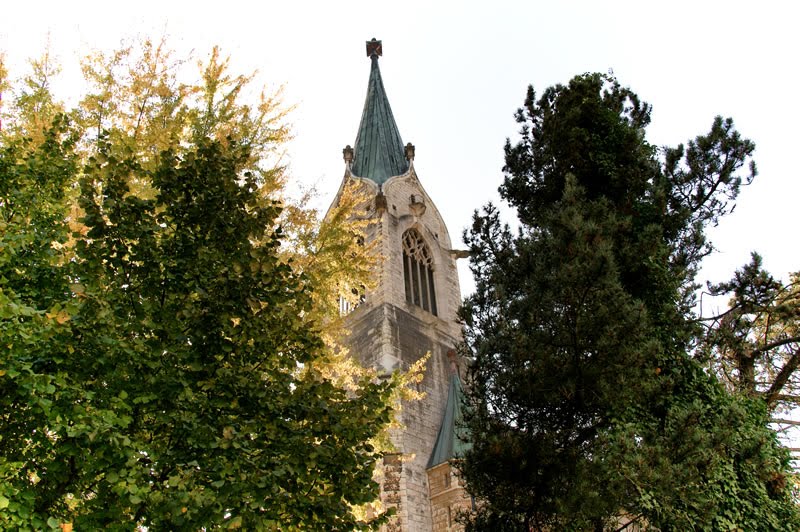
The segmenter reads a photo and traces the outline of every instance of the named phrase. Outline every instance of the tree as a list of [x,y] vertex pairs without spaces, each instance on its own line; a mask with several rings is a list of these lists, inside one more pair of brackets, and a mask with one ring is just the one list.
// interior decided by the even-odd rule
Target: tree
[[736,272],[730,281],[710,286],[711,296],[730,295],[729,307],[723,314],[707,318],[708,330],[700,355],[726,385],[737,392],[762,399],[776,421],[795,426],[796,422],[778,417],[792,409],[800,402],[800,374],[797,370],[800,363],[800,276],[797,272],[791,276],[790,282],[785,284],[776,279],[763,268],[761,256],[753,252],[751,262]]
[[729,394],[689,356],[699,331],[691,313],[698,262],[710,251],[703,230],[730,210],[741,185],[756,175],[753,163],[742,176],[754,147],[734,130],[732,120],[715,119],[710,133],[660,155],[644,138],[651,108],[612,78],[593,73],[547,89],[538,101],[532,87],[516,119],[522,124],[520,141],[506,144],[505,178],[500,195],[517,210],[520,227],[516,234],[501,223],[497,210],[490,205],[476,215],[467,237],[477,289],[462,308],[470,367],[468,428],[474,444],[460,465],[468,490],[482,502],[467,528],[520,530],[624,528],[628,524],[680,529],[709,528],[796,529],[798,517],[786,486],[787,456],[765,424],[765,410],[756,402]]
[[[376,525],[357,518],[352,507],[376,500],[378,487],[371,477],[379,452],[372,443],[389,421],[396,380],[377,382],[368,371],[354,371],[339,379],[333,347],[323,341],[321,320],[328,318],[313,294],[319,271],[331,271],[328,246],[313,235],[326,235],[340,253],[358,252],[354,262],[368,259],[357,244],[358,224],[348,225],[347,216],[318,231],[298,206],[318,260],[306,260],[300,247],[288,246],[293,217],[284,206],[284,167],[273,158],[288,135],[279,101],[264,94],[252,108],[237,97],[248,78],[228,76],[216,49],[205,69],[202,85],[177,85],[174,71],[162,68],[167,49],[146,44],[140,57],[136,47],[95,57],[96,91],[73,112],[74,128],[61,115],[39,142],[22,135],[6,134],[0,163],[0,343],[9,348],[0,354],[0,518],[3,528],[40,529],[70,521],[78,529],[147,527],[152,530],[214,528],[352,530]],[[355,284],[358,268],[330,274]],[[15,133],[28,125],[14,108]]]
[[218,47],[214,47],[205,61],[198,61],[199,79],[186,73],[186,66],[192,62],[188,57],[181,57],[169,47],[166,37],[157,40],[149,38],[131,41],[111,52],[93,51],[82,61],[82,70],[90,88],[73,114],[76,120],[86,131],[87,141],[96,141],[104,131],[112,145],[137,154],[144,164],[178,142],[211,137],[224,142],[229,138],[235,139],[250,150],[248,169],[273,186],[272,192],[281,191],[284,166],[276,163],[276,155],[291,135],[285,120],[290,109],[281,102],[279,90],[274,93],[261,89],[253,100],[248,98],[256,74],[235,75],[230,72],[229,61]]
[[187,116],[186,100],[190,90],[185,83],[178,82],[178,72],[184,61],[173,59],[174,53],[168,47],[164,37],[158,41],[146,38],[108,53],[94,51],[82,61],[83,76],[89,85],[89,90],[73,113],[75,119],[85,130],[84,150],[91,153],[92,149],[104,135],[116,149],[136,154],[143,164],[154,160],[164,150],[172,146],[178,141],[186,138]]
[[[311,297],[301,281],[277,255],[281,234],[275,223],[279,207],[261,195],[254,176],[238,172],[249,156],[244,148],[206,140],[184,154],[165,152],[151,180],[157,197],[145,201],[129,193],[130,175],[143,171],[135,160],[115,160],[102,145],[81,181],[81,203],[89,233],[77,243],[77,262],[65,266],[64,278],[71,278],[72,297],[50,340],[39,338],[34,348],[5,361],[7,388],[4,411],[7,423],[15,425],[19,410],[38,420],[39,431],[25,427],[4,436],[4,479],[9,523],[25,523],[30,515],[68,520],[80,528],[98,528],[125,521],[157,529],[220,525],[253,528],[269,526],[345,529],[366,526],[353,520],[348,506],[373,500],[378,486],[370,480],[376,455],[368,441],[390,417],[386,401],[391,385],[362,382],[357,395],[334,386],[313,368],[324,359],[325,350],[313,324],[303,317],[311,310]],[[29,371],[46,382],[43,397],[35,401],[30,389],[19,386],[18,377]],[[39,434],[35,445],[23,445],[26,435]]]
[[[230,60],[215,46],[206,59],[197,62],[199,79],[193,80],[181,72],[192,60],[178,56],[163,37],[158,40],[147,38],[130,42],[111,52],[94,51],[83,60],[83,72],[91,88],[73,114],[83,129],[83,157],[93,154],[98,132],[105,131],[110,145],[122,157],[134,152],[144,167],[151,167],[159,150],[180,143],[191,143],[203,138],[214,138],[224,144],[233,139],[247,149],[249,156],[242,169],[256,176],[263,193],[282,204],[277,222],[282,228],[280,255],[312,290],[313,303],[309,316],[318,326],[329,351],[328,361],[317,368],[345,388],[357,390],[362,379],[377,377],[373,369],[362,367],[341,344],[341,319],[338,308],[338,298],[353,299],[353,288],[371,286],[377,251],[376,243],[363,245],[366,222],[360,214],[366,201],[363,193],[351,186],[343,190],[338,203],[325,218],[311,206],[314,190],[295,198],[286,192],[287,174],[281,149],[292,136],[285,119],[292,108],[283,104],[280,89],[273,93],[252,87],[256,74],[231,74],[229,66]],[[140,197],[152,197],[149,182],[138,176],[128,186]],[[409,373],[408,378],[396,374],[394,385],[402,389],[415,377]]]
[[[31,139],[35,145],[44,142],[46,133],[58,114],[64,111],[63,105],[54,99],[51,90],[52,79],[60,73],[60,66],[52,55],[49,44],[40,57],[29,61],[31,72],[22,78],[21,88],[14,94],[12,120],[7,120],[5,128],[9,130],[10,134]],[[4,78],[7,74],[4,69],[0,69]],[[0,81],[0,89],[4,88]]]
[[65,220],[67,211],[66,190],[76,173],[77,159],[73,152],[75,137],[67,134],[66,123],[60,119],[43,136],[43,142],[37,145],[31,138],[7,137],[0,151],[0,346],[0,456],[0,519],[4,526],[37,529],[45,528],[48,515],[30,514],[34,504],[34,487],[39,479],[35,462],[26,462],[19,452],[22,448],[40,449],[49,438],[42,421],[52,405],[51,395],[55,392],[56,376],[49,371],[49,362],[54,355],[49,349],[59,341],[63,324],[69,320],[68,306],[69,278],[61,272],[69,263],[65,252],[68,230]]

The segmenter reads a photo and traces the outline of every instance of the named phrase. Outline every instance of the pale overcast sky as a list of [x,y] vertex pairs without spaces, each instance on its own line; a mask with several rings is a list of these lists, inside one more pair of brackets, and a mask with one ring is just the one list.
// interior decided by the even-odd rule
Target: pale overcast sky
[[[57,89],[63,98],[79,90],[78,58],[92,47],[112,49],[126,36],[169,34],[171,46],[203,58],[214,44],[219,44],[241,72],[258,69],[264,82],[285,85],[286,102],[298,105],[292,117],[295,137],[288,151],[293,178],[318,185],[327,206],[343,175],[342,148],[354,142],[370,70],[363,43],[373,37],[383,40],[381,67],[385,85],[403,140],[417,145],[416,167],[421,181],[447,221],[453,243],[458,244],[474,210],[487,201],[497,201],[496,190],[502,179],[503,143],[518,130],[512,114],[523,100],[528,83],[538,90],[586,71],[611,71],[655,108],[647,138],[656,145],[675,145],[708,130],[715,115],[732,116],[740,132],[757,143],[756,159],[760,174],[753,185],[743,190],[736,212],[711,234],[719,252],[708,260],[702,277],[721,282],[746,261],[752,249],[763,253],[767,267],[785,279],[788,272],[800,269],[798,238],[798,199],[799,193],[795,123],[800,123],[797,95],[800,34],[796,28],[800,9],[795,2],[683,1],[662,2],[538,1],[450,2],[406,0],[395,2],[260,2],[78,1],[66,2],[5,2],[0,9],[0,50],[5,51],[13,76],[21,76],[25,58],[40,54],[48,37],[65,71]],[[471,287],[463,268],[462,287]]]

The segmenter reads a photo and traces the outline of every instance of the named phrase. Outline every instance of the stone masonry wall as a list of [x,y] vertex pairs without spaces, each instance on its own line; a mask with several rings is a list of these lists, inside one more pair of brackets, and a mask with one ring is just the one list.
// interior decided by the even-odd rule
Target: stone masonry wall
[[459,513],[470,511],[472,503],[471,498],[466,492],[460,482],[458,476],[449,463],[443,463],[427,471],[431,495],[432,519],[432,532],[459,532],[463,530],[463,526],[456,522]]
[[[427,532],[431,530],[429,495],[426,467],[441,423],[446,401],[449,378],[447,351],[453,348],[455,339],[431,330],[426,323],[413,314],[392,305],[384,304],[375,307],[365,304],[350,315],[349,326],[352,332],[348,343],[353,354],[358,354],[363,364],[373,365],[383,359],[372,354],[383,353],[396,362],[396,368],[406,369],[427,353],[431,353],[422,382],[418,384],[418,390],[426,394],[422,400],[404,402],[400,414],[403,429],[394,434],[393,441],[400,455],[391,461],[390,470],[384,470],[384,506],[397,506],[403,531],[416,531]],[[397,483],[399,483],[400,502],[395,500]],[[401,471],[399,482],[395,477]],[[388,332],[388,338],[383,335]]]
[[[459,343],[460,327],[456,321],[456,311],[460,303],[460,292],[454,255],[448,233],[441,216],[420,184],[412,165],[408,173],[388,180],[383,186],[384,201],[377,202],[373,209],[368,239],[379,238],[383,260],[376,273],[377,286],[366,293],[366,301],[347,316],[346,325],[351,332],[347,341],[352,354],[364,364],[378,369],[379,373],[388,374],[396,370],[404,370],[427,353],[431,353],[423,380],[418,386],[425,395],[424,400],[405,402],[399,415],[404,427],[392,436],[399,455],[384,463],[382,495],[385,505],[398,507],[398,519],[386,529],[413,532],[430,532],[433,528],[428,480],[426,466],[434,445],[444,411],[450,374],[447,353]],[[415,228],[424,239],[432,254],[438,316],[406,302],[402,252],[402,237],[405,231]],[[377,197],[378,187],[366,179],[362,184]]]

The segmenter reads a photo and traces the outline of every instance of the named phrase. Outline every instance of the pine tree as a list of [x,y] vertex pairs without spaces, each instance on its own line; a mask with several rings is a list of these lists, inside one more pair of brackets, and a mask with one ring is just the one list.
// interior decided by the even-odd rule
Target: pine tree
[[522,125],[520,142],[506,145],[506,176],[500,194],[518,212],[519,230],[515,233],[501,223],[497,210],[490,205],[477,215],[467,236],[477,288],[462,310],[471,361],[468,424],[474,445],[460,465],[469,491],[482,501],[469,528],[521,530],[618,528],[629,521],[661,528],[795,529],[798,518],[785,484],[787,457],[765,425],[765,410],[757,403],[730,395],[689,356],[699,330],[692,318],[694,279],[701,258],[711,251],[702,231],[730,210],[741,185],[755,176],[754,164],[742,175],[755,146],[736,132],[731,120],[716,119],[709,134],[661,154],[645,140],[644,131],[650,120],[650,107],[610,77],[595,74],[576,77],[566,86],[549,87],[537,101],[532,87],[517,118]]
[[730,295],[729,308],[720,315],[707,318],[708,330],[699,352],[700,357],[730,389],[763,400],[777,421],[784,425],[797,426],[797,421],[777,417],[791,411],[800,400],[800,385],[798,371],[800,363],[800,272],[795,272],[787,284],[776,279],[763,268],[761,256],[753,252],[751,261],[738,271],[730,281],[709,286],[711,295]]

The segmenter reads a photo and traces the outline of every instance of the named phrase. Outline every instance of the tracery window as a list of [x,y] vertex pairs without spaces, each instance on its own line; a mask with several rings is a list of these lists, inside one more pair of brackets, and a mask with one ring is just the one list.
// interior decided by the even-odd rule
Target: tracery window
[[403,262],[406,298],[409,303],[416,305],[437,316],[436,297],[435,293],[432,256],[428,247],[420,234],[413,228],[404,233],[402,242],[403,248]]

